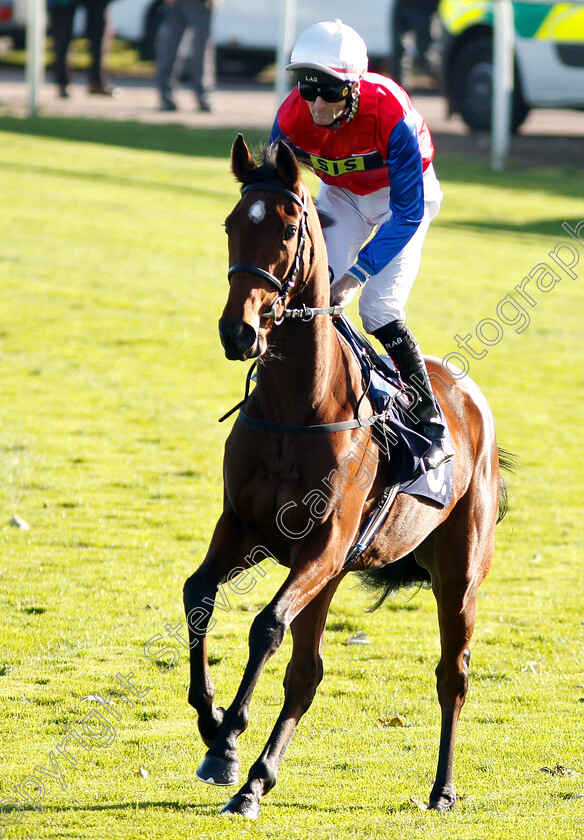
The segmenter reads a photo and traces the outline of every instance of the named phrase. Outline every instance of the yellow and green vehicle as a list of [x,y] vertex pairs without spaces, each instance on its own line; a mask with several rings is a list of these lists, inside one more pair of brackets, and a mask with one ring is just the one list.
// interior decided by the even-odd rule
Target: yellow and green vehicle
[[[513,2],[515,65],[512,116],[513,131],[522,124],[531,108],[565,108],[584,109],[584,3]],[[491,122],[494,8],[496,0],[441,0],[439,12],[443,28],[442,81],[451,112],[460,114],[472,130],[489,130]]]

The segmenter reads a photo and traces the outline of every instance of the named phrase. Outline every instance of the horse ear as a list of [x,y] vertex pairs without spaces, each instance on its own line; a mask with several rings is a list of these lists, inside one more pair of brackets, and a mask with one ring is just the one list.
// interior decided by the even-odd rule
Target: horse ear
[[231,160],[232,171],[238,181],[243,183],[249,172],[257,166],[251,154],[242,134],[237,135],[232,147]]
[[287,143],[279,140],[276,155],[276,165],[281,178],[290,188],[293,192],[300,192],[301,172],[297,160]]

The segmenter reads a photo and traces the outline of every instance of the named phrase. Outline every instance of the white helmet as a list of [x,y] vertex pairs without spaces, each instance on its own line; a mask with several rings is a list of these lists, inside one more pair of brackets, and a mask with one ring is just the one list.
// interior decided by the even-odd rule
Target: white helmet
[[312,83],[316,82],[323,83],[334,80],[353,82],[357,82],[367,70],[368,61],[366,44],[358,33],[339,19],[315,23],[299,36],[293,49],[290,63],[286,69],[292,72],[297,81]]

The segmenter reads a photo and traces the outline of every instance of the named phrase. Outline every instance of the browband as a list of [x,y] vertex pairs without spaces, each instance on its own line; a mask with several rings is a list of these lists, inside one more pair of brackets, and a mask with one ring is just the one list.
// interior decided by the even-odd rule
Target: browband
[[306,209],[306,201],[304,195],[302,199],[291,190],[275,185],[269,184],[262,182],[254,182],[243,187],[241,191],[242,196],[246,194],[248,191],[257,190],[270,191],[279,193],[285,195],[290,198],[304,210]]

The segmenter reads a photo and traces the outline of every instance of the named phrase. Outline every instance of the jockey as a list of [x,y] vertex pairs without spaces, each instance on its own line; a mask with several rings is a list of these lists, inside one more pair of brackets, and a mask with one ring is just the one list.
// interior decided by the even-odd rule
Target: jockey
[[271,134],[271,142],[283,139],[289,144],[300,162],[309,166],[322,180],[316,206],[335,221],[324,230],[332,279],[331,298],[334,303],[347,306],[361,287],[359,308],[364,328],[384,345],[412,398],[410,413],[432,443],[424,459],[426,469],[433,469],[451,457],[421,351],[405,320],[405,305],[420,266],[422,246],[431,220],[438,212],[443,195],[432,164],[434,150],[428,127],[412,105],[407,93],[390,78],[368,72],[367,46],[357,32],[337,19],[315,24],[302,33],[295,44],[288,69],[298,84],[279,108]]

